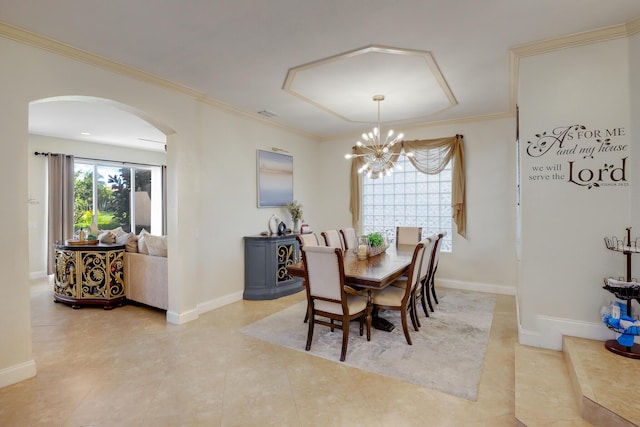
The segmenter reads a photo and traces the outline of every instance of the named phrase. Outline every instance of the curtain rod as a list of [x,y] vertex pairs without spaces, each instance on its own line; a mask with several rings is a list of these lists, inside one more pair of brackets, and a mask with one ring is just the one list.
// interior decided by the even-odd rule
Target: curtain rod
[[[106,162],[127,165],[151,166],[161,167],[166,165],[162,165],[146,163],[127,162],[111,160],[91,158],[81,157],[77,156],[75,159],[92,161],[101,162]],[[55,156],[58,155],[65,155],[61,153],[39,152],[35,151],[34,155],[50,156],[51,155]]]

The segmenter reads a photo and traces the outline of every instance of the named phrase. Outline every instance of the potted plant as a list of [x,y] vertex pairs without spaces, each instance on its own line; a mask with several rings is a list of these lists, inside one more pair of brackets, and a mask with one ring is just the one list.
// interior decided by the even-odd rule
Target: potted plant
[[369,246],[369,256],[374,256],[379,254],[385,251],[387,247],[385,239],[382,233],[376,232],[368,234]]
[[303,207],[301,203],[295,200],[287,205],[287,208],[291,216],[293,225],[292,226],[292,230],[295,234],[300,232],[300,228],[303,212]]

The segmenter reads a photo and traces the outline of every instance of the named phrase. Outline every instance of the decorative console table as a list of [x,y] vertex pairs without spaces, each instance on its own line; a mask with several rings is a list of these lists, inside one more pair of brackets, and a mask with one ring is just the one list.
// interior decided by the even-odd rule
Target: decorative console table
[[640,245],[639,238],[632,242],[630,233],[631,227],[626,228],[626,239],[620,240],[615,237],[611,238],[605,238],[605,244],[607,249],[622,253],[626,256],[626,280],[609,280],[605,279],[604,289],[612,293],[620,300],[626,301],[626,308],[625,312],[621,312],[617,319],[606,315],[603,319],[608,328],[622,335],[618,340],[607,340],[604,347],[612,352],[629,358],[640,359],[640,345],[634,343],[634,337],[640,334],[640,329],[636,326],[624,327],[619,318],[624,316],[630,324],[634,319],[632,317],[632,300],[640,301],[640,285],[632,278],[631,267],[631,255],[635,253],[640,253]]
[[288,274],[286,267],[297,262],[299,255],[299,245],[294,233],[283,236],[272,235],[266,236],[261,235],[244,237],[245,257],[245,287],[243,298],[249,300],[259,300],[274,299],[303,290],[302,279],[298,277],[293,277]]
[[59,242],[54,246],[55,252],[54,301],[69,304],[74,310],[84,305],[100,305],[107,309],[122,305],[125,298],[125,284],[124,271],[125,245],[111,244],[90,244]]

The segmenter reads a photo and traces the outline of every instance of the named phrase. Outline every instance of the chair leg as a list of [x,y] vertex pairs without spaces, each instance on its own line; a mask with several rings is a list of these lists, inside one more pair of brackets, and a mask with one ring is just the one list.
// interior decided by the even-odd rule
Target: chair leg
[[410,311],[411,320],[415,330],[418,331],[420,326],[420,323],[417,315],[415,299],[415,293],[412,293],[409,300],[408,307]]
[[343,318],[342,327],[343,333],[342,348],[341,352],[340,361],[344,361],[346,357],[346,353],[348,344],[349,334],[349,320],[345,318]]
[[431,287],[431,292],[433,296],[434,300],[436,304],[439,304],[437,296],[435,290],[435,286],[432,280]]
[[314,321],[314,316],[311,312],[310,317],[308,323],[308,333],[306,347],[306,351],[309,351],[311,347],[311,344],[314,330],[314,326],[315,322]]
[[429,290],[427,289],[425,293],[426,295],[427,303],[432,313],[433,311],[434,313],[434,309],[432,304]]
[[429,317],[429,312],[427,308],[426,301],[425,292],[429,292],[426,290],[427,288],[423,283],[423,288],[422,286],[420,298],[422,307],[426,317]]
[[309,306],[307,303],[307,310],[306,310],[304,319],[303,323],[307,323],[309,318]]
[[431,281],[430,286],[433,297],[436,304],[439,304],[437,296],[435,290],[435,284],[434,282],[435,274],[437,270],[437,264],[434,269],[433,273],[431,277]]
[[401,310],[401,317],[404,334],[407,341],[409,345],[413,345],[409,334],[407,321],[406,310]]

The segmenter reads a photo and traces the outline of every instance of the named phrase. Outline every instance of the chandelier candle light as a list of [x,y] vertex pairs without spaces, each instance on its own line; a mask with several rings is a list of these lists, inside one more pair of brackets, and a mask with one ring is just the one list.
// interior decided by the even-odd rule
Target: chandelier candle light
[[367,177],[375,179],[383,175],[391,175],[393,168],[401,168],[396,162],[398,156],[403,154],[409,157],[413,156],[412,152],[406,153],[394,154],[389,148],[402,141],[404,136],[401,132],[393,138],[394,133],[393,128],[389,130],[383,143],[381,140],[380,117],[380,102],[385,99],[384,95],[374,95],[372,100],[378,103],[378,118],[377,125],[371,132],[362,134],[362,138],[368,145],[358,140],[356,146],[366,151],[360,154],[346,154],[344,158],[349,159],[360,157],[364,157],[365,163],[358,171],[359,174],[366,173]]

